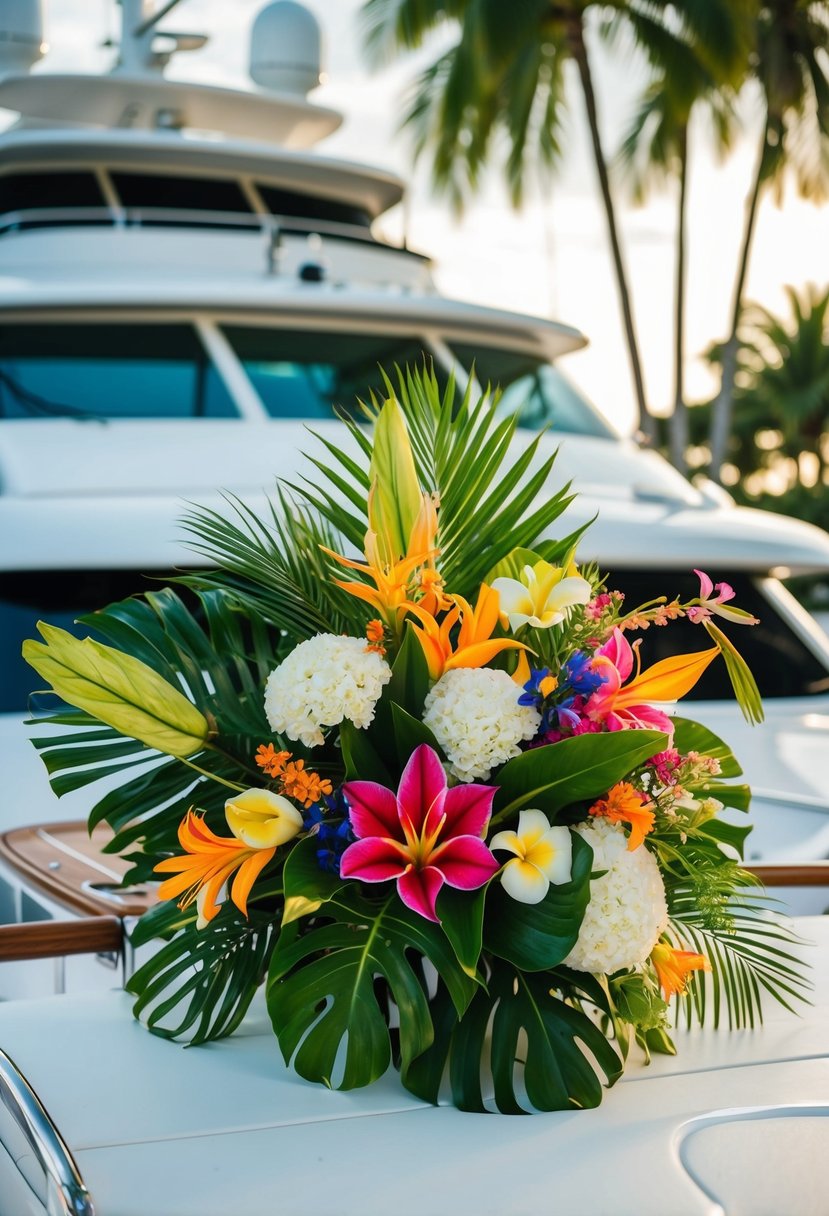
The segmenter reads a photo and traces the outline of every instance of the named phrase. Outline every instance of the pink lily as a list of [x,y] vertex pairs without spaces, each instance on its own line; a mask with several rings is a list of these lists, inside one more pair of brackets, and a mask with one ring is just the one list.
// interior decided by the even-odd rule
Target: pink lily
[[[699,604],[687,609],[687,616],[693,623],[700,623],[714,614],[718,615],[736,624],[757,624],[759,619],[744,610],[734,607],[723,606],[735,597],[735,592],[729,584],[721,582],[714,585],[709,575],[695,568],[694,573],[700,578],[700,587]],[[711,595],[713,591],[718,592],[716,596]]]
[[592,721],[601,723],[612,731],[628,728],[646,728],[662,731],[672,736],[673,724],[668,716],[647,703],[652,700],[667,702],[678,700],[692,688],[710,662],[719,652],[717,647],[705,651],[671,657],[658,662],[643,672],[639,670],[633,680],[622,687],[634,669],[634,652],[621,630],[615,627],[611,638],[595,654],[592,665],[604,678],[604,683],[589,699],[585,708],[586,716]]
[[360,780],[345,783],[342,790],[348,802],[351,825],[358,840],[346,849],[341,860],[341,876],[369,882],[396,880],[399,896],[408,907],[430,921],[439,921],[435,908],[436,898],[444,884],[463,890],[473,890],[485,884],[500,867],[483,841],[491,814],[495,787],[467,783],[448,789],[445,772],[436,751],[424,743],[415,749],[402,774],[397,793],[380,784]]

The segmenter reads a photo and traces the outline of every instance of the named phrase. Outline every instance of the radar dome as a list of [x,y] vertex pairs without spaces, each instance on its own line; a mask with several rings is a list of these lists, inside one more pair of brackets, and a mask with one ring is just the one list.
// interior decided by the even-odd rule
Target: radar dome
[[0,77],[9,74],[25,73],[43,55],[43,9],[42,0],[0,0]]
[[310,11],[294,0],[275,0],[260,11],[255,19],[251,33],[250,75],[255,82],[266,89],[304,96],[320,83],[321,61],[321,33],[316,19]]

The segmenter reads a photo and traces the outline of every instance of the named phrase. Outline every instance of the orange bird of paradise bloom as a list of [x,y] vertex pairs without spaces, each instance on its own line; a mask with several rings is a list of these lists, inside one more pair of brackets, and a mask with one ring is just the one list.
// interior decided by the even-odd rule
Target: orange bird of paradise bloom
[[[498,592],[482,582],[474,609],[463,597],[456,595],[450,597],[453,605],[440,623],[419,605],[409,604],[408,610],[418,623],[412,622],[427,661],[430,677],[435,681],[446,671],[458,668],[480,668],[502,651],[508,649],[527,650],[525,645],[512,639],[490,637],[500,618]],[[455,647],[452,646],[451,634],[460,619],[460,626]]]
[[711,966],[705,956],[697,953],[677,950],[660,941],[654,948],[650,957],[656,971],[666,1002],[675,994],[683,994],[693,971],[698,970],[711,971]]
[[175,874],[160,884],[158,895],[162,901],[182,896],[178,907],[185,909],[199,896],[200,919],[207,923],[219,913],[217,899],[223,885],[235,873],[230,890],[230,899],[243,914],[247,917],[247,898],[256,879],[275,854],[276,846],[265,848],[251,847],[239,839],[219,837],[204,823],[203,818],[190,810],[179,826],[178,839],[186,855],[164,859],[154,867],[156,872]]
[[612,822],[624,822],[630,825],[630,833],[628,841],[628,851],[633,851],[644,842],[645,835],[653,830],[655,818],[651,802],[629,782],[620,782],[612,787],[605,798],[596,801],[589,809],[589,815],[605,818]]
[[321,545],[322,551],[346,568],[360,572],[373,584],[334,579],[335,584],[371,606],[387,626],[397,632],[414,596],[420,596],[425,610],[432,612],[450,607],[450,602],[443,593],[443,582],[433,563],[439,551],[436,546],[437,525],[437,510],[434,496],[423,493],[420,510],[409,535],[406,553],[398,558],[392,557],[389,539],[370,529],[365,536],[365,561],[351,560]]

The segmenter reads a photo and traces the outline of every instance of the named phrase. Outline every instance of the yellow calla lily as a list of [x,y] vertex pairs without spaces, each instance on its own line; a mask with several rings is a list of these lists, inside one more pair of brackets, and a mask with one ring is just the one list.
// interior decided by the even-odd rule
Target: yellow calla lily
[[229,826],[235,837],[250,847],[259,849],[275,847],[285,843],[297,835],[303,825],[302,816],[298,810],[287,798],[264,789],[251,788],[228,799],[225,804],[225,815]]

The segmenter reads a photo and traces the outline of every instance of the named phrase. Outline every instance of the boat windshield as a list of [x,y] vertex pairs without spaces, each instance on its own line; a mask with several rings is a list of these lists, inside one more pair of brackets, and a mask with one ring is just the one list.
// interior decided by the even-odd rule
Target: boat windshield
[[557,368],[535,354],[496,348],[484,343],[477,345],[450,342],[451,349],[464,368],[469,371],[474,367],[476,378],[481,385],[501,388],[500,410],[504,415],[516,413],[519,427],[535,430],[550,427],[554,433],[564,433],[618,439],[612,428]]
[[0,325],[0,419],[28,419],[65,417],[98,419],[157,418],[236,418],[239,412],[192,326],[185,324],[124,324],[63,322],[55,323],[30,322]]
[[[432,357],[422,339],[416,336],[311,330],[291,330],[260,326],[225,325],[223,331],[244,368],[270,417],[281,419],[331,419],[333,409],[350,413],[357,399],[368,400],[371,392],[382,398],[387,394],[379,370],[382,365],[391,375],[395,366],[416,367],[426,361],[431,367]],[[435,363],[439,382],[445,383],[446,373]]]

